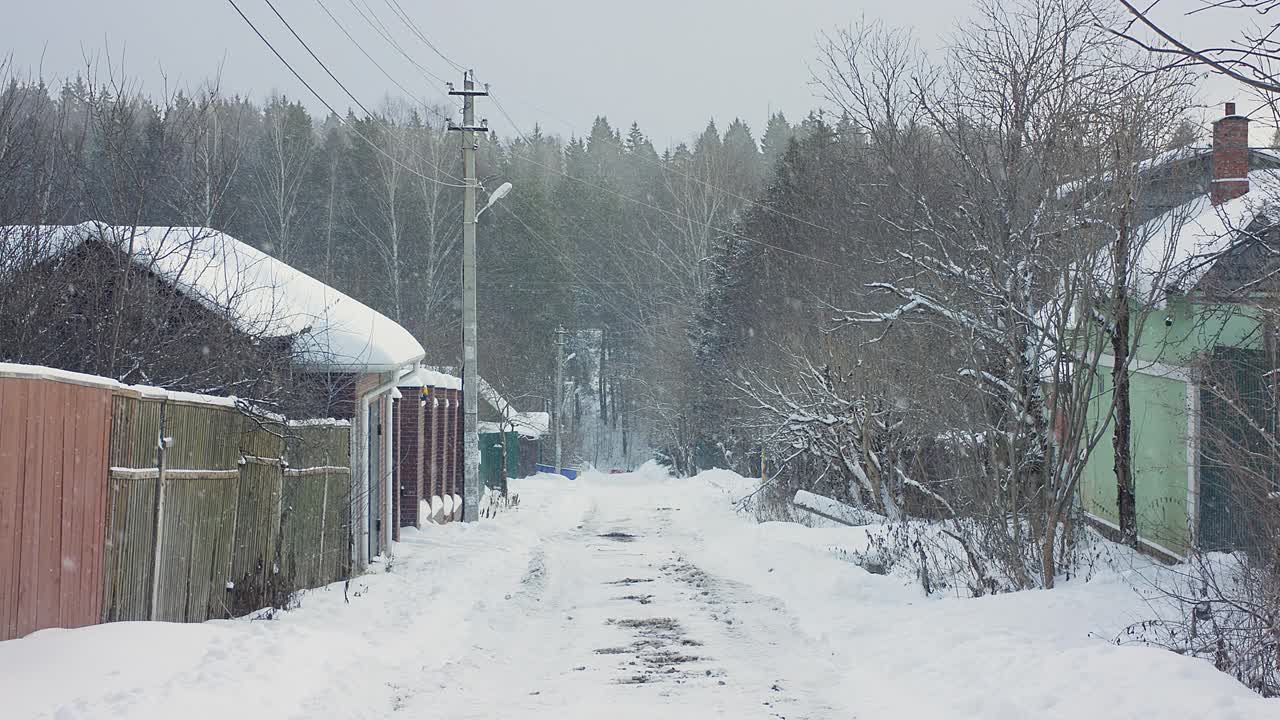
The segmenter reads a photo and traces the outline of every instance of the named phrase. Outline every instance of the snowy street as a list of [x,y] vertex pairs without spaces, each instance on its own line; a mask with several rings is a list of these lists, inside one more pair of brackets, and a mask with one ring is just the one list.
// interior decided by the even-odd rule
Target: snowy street
[[1280,720],[1280,18],[1280,0],[984,0],[606,3],[70,0],[7,4],[0,56],[0,720],[704,720]]
[[1126,718],[1274,718],[1276,708],[1205,663],[1155,649],[1115,646],[1108,641],[1145,611],[1137,581],[1147,566],[1046,592],[1026,592],[981,599],[928,599],[900,578],[871,575],[842,557],[865,542],[865,530],[754,522],[731,509],[747,481],[720,470],[677,481],[650,465],[640,473],[608,476],[590,473],[577,483],[544,476],[513,483],[521,506],[489,521],[407,531],[393,558],[351,582],[346,603],[341,584],[302,594],[300,608],[270,619],[215,621],[200,624],[118,623],[73,630],[48,630],[0,645],[0,691],[7,718],[678,718]]

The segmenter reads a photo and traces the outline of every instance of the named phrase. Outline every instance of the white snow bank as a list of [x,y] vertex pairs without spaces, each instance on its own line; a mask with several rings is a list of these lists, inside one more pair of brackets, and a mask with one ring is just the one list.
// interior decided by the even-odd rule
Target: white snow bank
[[830,520],[849,526],[862,526],[883,522],[885,518],[869,511],[844,504],[832,499],[804,490],[798,490],[792,502],[796,506]]
[[760,488],[760,478],[746,478],[730,470],[718,469],[704,470],[690,479],[694,482],[706,484],[724,494],[731,503],[737,503]]
[[[122,622],[70,630],[44,630],[21,639],[0,642],[0,717],[16,720],[229,720],[281,720],[285,718],[332,718],[379,720],[394,716],[407,697],[436,698],[460,663],[476,656],[470,637],[489,622],[485,609],[510,607],[505,598],[527,572],[533,547],[545,536],[566,532],[582,521],[587,504],[555,482],[526,483],[521,511],[476,524],[455,524],[403,529],[391,569],[353,579],[345,595],[342,582],[302,593],[300,609],[280,613],[275,620],[230,620],[193,624]],[[412,712],[409,717],[435,717],[430,713]]]
[[849,560],[853,554],[868,551],[870,527],[811,528],[789,523],[752,523],[723,501],[723,486],[735,484],[718,471],[700,499],[689,497],[679,517],[696,516],[699,535],[707,540],[686,556],[703,570],[774,599],[775,610],[799,619],[796,631],[803,634],[816,654],[829,654],[846,669],[841,686],[860,718],[967,718],[995,720],[1163,717],[1249,720],[1280,717],[1280,701],[1262,699],[1208,663],[1163,650],[1113,644],[1112,640],[1132,623],[1153,617],[1151,576],[1164,570],[1139,555],[1131,568],[1102,572],[1092,582],[1077,581],[1050,591],[1031,591],[980,598],[925,599],[917,585],[896,577],[873,575]]
[[[1280,701],[1263,700],[1205,662],[1158,650],[1109,643],[1129,623],[1150,616],[1144,575],[1156,569],[1136,566],[1056,589],[974,599],[927,599],[899,578],[873,575],[841,557],[867,547],[868,528],[810,529],[787,523],[754,524],[727,500],[756,483],[720,470],[676,480],[650,469],[626,475],[585,474],[579,482],[548,474],[510,481],[521,507],[489,521],[404,530],[392,563],[353,580],[345,599],[342,583],[303,594],[301,608],[271,621],[218,621],[196,625],[120,623],[69,631],[55,630],[0,644],[0,690],[6,719],[182,718],[186,720],[421,717],[624,718],[790,717],[883,719],[932,718],[992,720],[1118,718],[1258,720],[1280,717]],[[619,683],[640,669],[625,657],[596,651],[637,640],[610,618],[670,617],[678,622],[699,659],[649,683]],[[634,543],[606,541],[599,532],[633,531]],[[629,591],[615,584],[622,577],[642,583]],[[643,592],[651,605],[619,596]]]

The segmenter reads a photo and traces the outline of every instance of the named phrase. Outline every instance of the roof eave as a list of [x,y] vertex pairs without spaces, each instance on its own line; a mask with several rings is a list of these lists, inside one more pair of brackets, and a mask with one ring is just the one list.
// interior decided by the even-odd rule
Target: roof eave
[[338,373],[381,374],[400,370],[408,366],[417,365],[425,356],[424,352],[398,363],[359,363],[337,362],[315,363],[302,363],[297,366],[304,372],[317,373]]

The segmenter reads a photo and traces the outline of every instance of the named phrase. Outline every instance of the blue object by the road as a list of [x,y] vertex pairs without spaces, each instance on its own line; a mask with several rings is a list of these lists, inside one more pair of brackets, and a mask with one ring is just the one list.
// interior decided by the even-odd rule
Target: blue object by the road
[[[560,474],[571,480],[576,479],[578,474],[578,470],[573,468],[561,468],[558,474]],[[538,472],[543,473],[557,474],[555,466],[540,464],[536,464],[535,468]]]

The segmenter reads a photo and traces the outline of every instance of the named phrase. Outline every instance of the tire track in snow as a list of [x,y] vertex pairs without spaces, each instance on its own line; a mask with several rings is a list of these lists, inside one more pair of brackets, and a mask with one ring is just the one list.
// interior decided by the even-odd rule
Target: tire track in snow
[[585,482],[573,490],[591,494],[591,505],[576,528],[541,538],[528,549],[528,565],[517,587],[471,620],[477,627],[469,657],[450,666],[449,690],[414,700],[412,709],[450,718],[552,718],[608,716],[611,720],[660,717],[825,718],[845,716],[820,698],[837,681],[835,673],[792,631],[793,619],[772,609],[778,605],[752,594],[746,587],[707,574],[688,561],[689,545],[700,542],[696,532],[682,526],[679,508],[658,506],[644,487],[608,488]]

